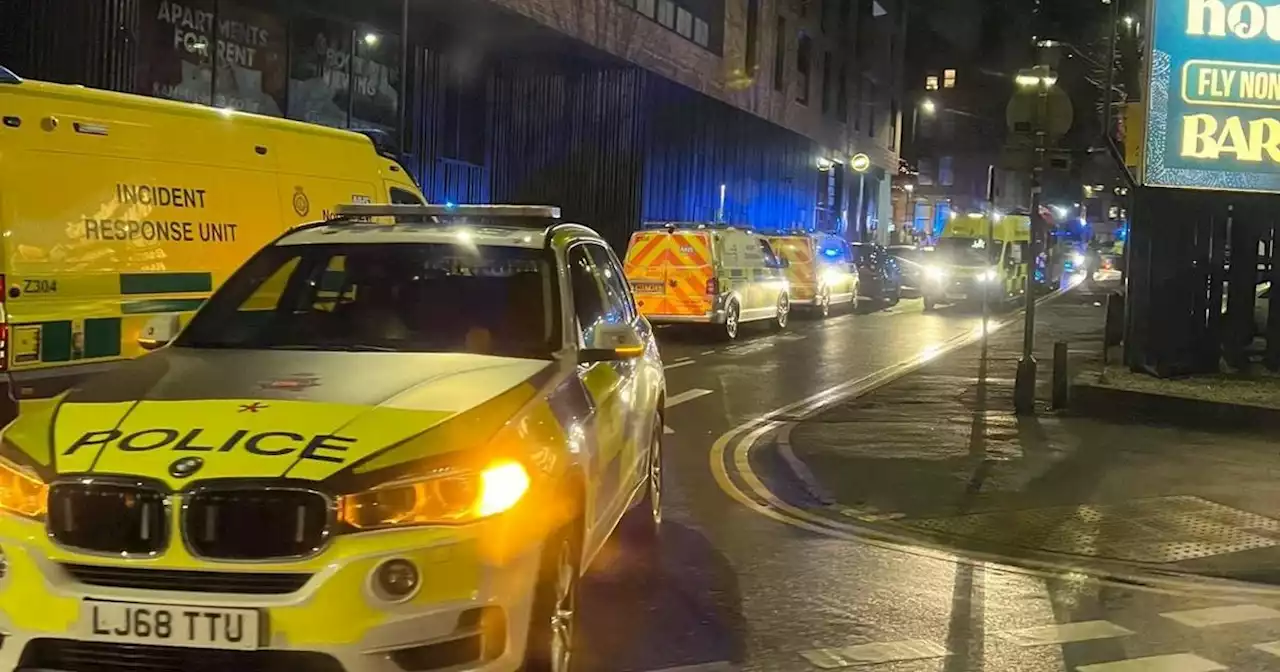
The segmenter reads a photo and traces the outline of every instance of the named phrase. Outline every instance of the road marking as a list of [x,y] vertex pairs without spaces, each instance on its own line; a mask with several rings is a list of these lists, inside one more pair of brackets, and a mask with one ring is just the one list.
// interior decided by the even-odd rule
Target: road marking
[[1280,641],[1272,641],[1274,642],[1263,643],[1255,645],[1252,647],[1275,656],[1280,656]]
[[829,649],[820,649],[803,652],[799,654],[814,665],[822,669],[836,669],[858,665],[869,665],[943,657],[948,655],[947,648],[925,640],[906,640],[904,641],[866,644]]
[[702,356],[713,355],[717,353],[717,351],[715,350],[708,350],[701,353],[700,353]]
[[670,427],[666,425],[665,424],[663,430],[664,435],[671,435],[675,434],[675,431]]
[[697,363],[691,359],[686,360],[680,360],[664,366],[664,370],[670,370],[694,364]]
[[1183,653],[1178,654],[1154,656],[1113,662],[1087,665],[1076,668],[1078,672],[1213,672],[1229,669],[1215,662],[1191,654]]
[[712,390],[694,388],[667,398],[665,404],[665,408],[669,409],[676,406],[707,395],[712,394]]
[[1020,646],[1026,647],[1052,645],[1126,636],[1134,633],[1131,631],[1106,620],[1088,621],[1028,628],[1000,633],[1001,636]]
[[1160,613],[1163,617],[1171,619],[1189,627],[1200,628],[1259,620],[1280,618],[1280,612],[1267,607],[1249,604]]

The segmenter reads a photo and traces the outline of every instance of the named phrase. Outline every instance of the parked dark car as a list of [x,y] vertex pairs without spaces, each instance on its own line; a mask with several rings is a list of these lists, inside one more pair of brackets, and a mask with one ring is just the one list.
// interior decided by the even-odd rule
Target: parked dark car
[[924,269],[927,264],[932,248],[924,248],[912,245],[894,245],[887,248],[889,253],[897,260],[901,271],[901,286],[904,293],[908,295],[916,296],[920,295],[924,280]]
[[853,243],[854,261],[858,269],[860,286],[859,295],[872,301],[896,305],[902,297],[902,275],[901,266],[896,258],[883,246],[872,243]]

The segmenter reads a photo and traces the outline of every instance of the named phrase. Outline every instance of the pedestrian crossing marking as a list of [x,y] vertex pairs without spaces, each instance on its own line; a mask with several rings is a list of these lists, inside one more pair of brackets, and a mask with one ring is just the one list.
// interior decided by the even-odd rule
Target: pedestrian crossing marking
[[1215,672],[1229,669],[1224,666],[1192,654],[1182,653],[1183,654],[1162,655],[1105,663],[1093,664],[1077,667],[1077,672]]
[[947,648],[925,640],[905,640],[903,641],[863,644],[839,648],[821,649],[803,652],[799,655],[821,669],[836,669],[858,665],[868,665],[943,657],[949,654]]
[[1231,605],[1233,606],[1216,607],[1160,613],[1160,615],[1180,623],[1189,627],[1200,628],[1259,620],[1280,618],[1280,611],[1257,605]]
[[1026,647],[1052,645],[1109,638],[1121,637],[1134,634],[1132,631],[1108,621],[1096,620],[1028,628],[1000,633],[1001,636],[1020,646]]
[[1252,647],[1280,658],[1280,641],[1272,641],[1274,642],[1263,643],[1255,645]]

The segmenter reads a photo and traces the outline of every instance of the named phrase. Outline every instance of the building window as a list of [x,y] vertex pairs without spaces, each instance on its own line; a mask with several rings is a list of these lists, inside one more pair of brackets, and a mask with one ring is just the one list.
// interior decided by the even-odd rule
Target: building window
[[931,159],[925,158],[921,158],[918,162],[918,172],[917,181],[920,186],[933,186],[934,182],[933,163]]
[[954,182],[953,165],[953,157],[949,156],[944,156],[939,159],[938,168],[938,182],[940,186],[953,186]]
[[776,21],[775,40],[775,50],[773,66],[773,82],[775,91],[784,91],[785,58],[786,54],[786,22],[784,17],[778,16]]
[[866,104],[868,115],[867,133],[868,137],[875,137],[878,120],[877,117],[877,93],[875,83],[869,80],[866,83]]
[[888,149],[896,151],[899,138],[899,133],[900,113],[896,97],[890,102],[890,107]]
[[847,67],[843,62],[840,66],[836,85],[837,87],[837,96],[836,101],[837,111],[836,113],[840,123],[847,123],[848,117]]
[[693,38],[692,14],[687,10],[680,6],[677,11],[677,33],[689,40]]
[[939,89],[939,78],[935,75],[930,75],[926,77],[925,89],[931,91]]
[[832,56],[830,52],[824,52],[821,86],[821,107],[823,114],[829,113],[831,109],[832,85]]
[[638,12],[650,19],[655,19],[656,11],[656,0],[636,0],[636,8]]
[[694,18],[694,42],[705,48],[709,46],[709,26],[707,22],[700,18]]
[[658,0],[658,6],[657,19],[660,24],[670,29],[675,29],[675,3],[671,0]]
[[[943,88],[955,88],[956,82],[956,69],[945,69],[943,75]],[[936,77],[935,79],[935,85],[936,83]]]
[[760,0],[747,0],[747,8],[745,42],[746,42],[745,65],[746,72],[749,76],[753,75],[758,66],[759,5]]
[[812,48],[812,40],[808,35],[800,33],[797,54],[797,70],[800,82],[800,90],[797,95],[796,101],[804,105],[808,105],[810,93],[810,83]]

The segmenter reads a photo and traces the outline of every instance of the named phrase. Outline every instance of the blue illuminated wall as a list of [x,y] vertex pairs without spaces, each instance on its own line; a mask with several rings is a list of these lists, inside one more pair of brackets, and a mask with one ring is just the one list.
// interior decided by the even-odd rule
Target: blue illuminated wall
[[1145,184],[1156,186],[1250,191],[1280,191],[1280,88],[1272,85],[1280,78],[1280,42],[1270,36],[1280,34],[1280,16],[1267,14],[1265,4],[1244,0],[1154,0],[1149,77],[1148,115],[1145,148]]

